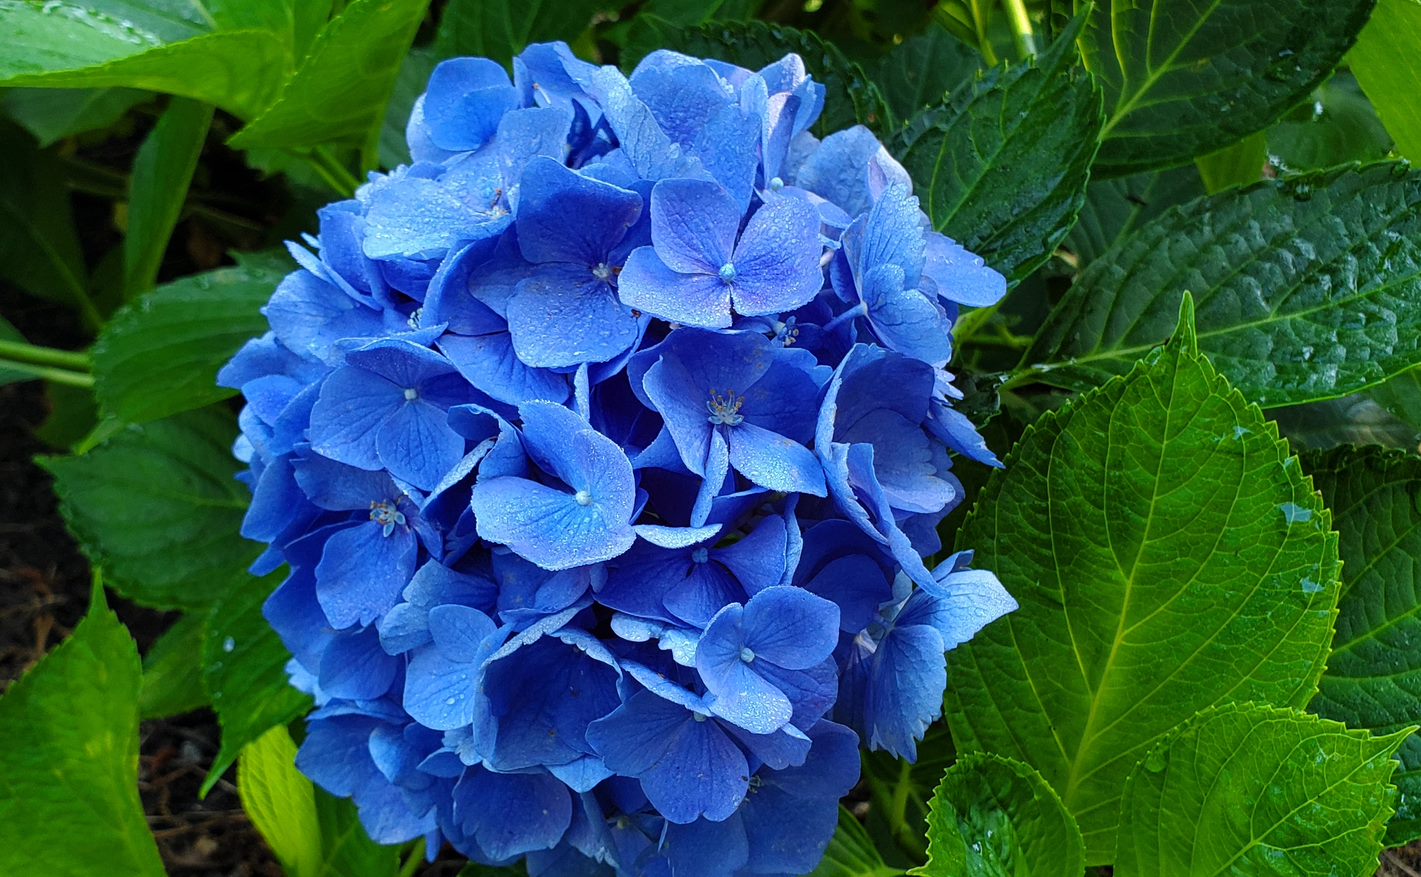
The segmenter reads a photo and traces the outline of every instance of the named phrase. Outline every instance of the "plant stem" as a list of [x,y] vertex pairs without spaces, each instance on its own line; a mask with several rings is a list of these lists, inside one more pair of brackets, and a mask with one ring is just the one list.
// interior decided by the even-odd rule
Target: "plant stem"
[[313,168],[334,191],[344,197],[350,197],[360,185],[359,179],[338,161],[328,148],[318,146],[311,149],[310,162]]
[[988,67],[993,67],[998,63],[988,31],[991,6],[990,2],[985,4],[978,0],[971,0],[970,6],[974,27],[976,31],[979,48]]
[[425,839],[419,838],[411,847],[407,856],[398,873],[397,877],[412,877],[424,857],[425,851]]
[[34,379],[40,379],[75,387],[88,389],[94,387],[94,378],[90,374],[24,362],[11,361],[0,357],[0,369],[21,373],[29,376]]
[[1032,27],[1025,6],[1024,0],[1003,0],[1007,12],[1010,25],[1016,40],[1017,50],[1020,58],[1024,60],[1035,55],[1037,51]]
[[80,352],[63,350],[31,344],[27,342],[0,340],[0,358],[37,365],[48,365],[86,373],[91,365],[87,354]]

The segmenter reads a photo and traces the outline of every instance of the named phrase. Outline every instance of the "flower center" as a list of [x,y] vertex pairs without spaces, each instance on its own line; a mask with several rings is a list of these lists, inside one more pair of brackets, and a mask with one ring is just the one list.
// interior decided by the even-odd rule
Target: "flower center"
[[740,659],[745,663],[750,663],[754,661],[755,655],[753,651],[748,647],[743,647],[740,651]]
[[583,506],[589,506],[592,502],[592,498],[589,492],[585,490],[580,490],[575,493],[574,498],[578,505]]
[[744,403],[744,397],[736,394],[734,390],[727,390],[723,395],[714,390],[710,390],[710,399],[706,402],[709,413],[708,421],[715,425],[736,426],[743,422],[744,418],[739,412]]
[[737,273],[735,266],[732,262],[728,262],[720,267],[718,274],[720,278],[723,282],[730,283],[736,279]]
[[596,279],[604,283],[609,281],[613,273],[612,269],[607,263],[602,262],[592,268],[591,272]]
[[705,564],[708,560],[708,551],[705,547],[694,549],[691,556],[692,561],[697,564]]
[[406,388],[403,393],[405,401],[415,401],[418,397],[418,391],[414,388]]
[[385,501],[371,501],[369,514],[370,520],[381,526],[382,530],[382,535],[387,537],[392,534],[396,526],[406,524],[406,518],[396,507],[393,503]]
[[800,333],[800,329],[797,325],[797,318],[791,315],[782,322],[777,324],[774,339],[786,347],[791,346],[796,342]]
[[771,191],[778,191],[782,189],[785,184],[781,177],[776,176],[769,180],[768,187]]

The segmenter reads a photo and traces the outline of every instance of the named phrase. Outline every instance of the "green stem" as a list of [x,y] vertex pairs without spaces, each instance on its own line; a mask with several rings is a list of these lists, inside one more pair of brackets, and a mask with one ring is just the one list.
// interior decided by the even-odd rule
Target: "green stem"
[[311,150],[310,161],[313,168],[336,193],[349,198],[360,185],[359,179],[338,161],[328,148],[318,146]]
[[1037,51],[1032,27],[1025,6],[1024,0],[1003,0],[1008,16],[1009,22],[1015,38],[1019,57],[1024,60],[1035,55]]
[[419,838],[411,847],[407,856],[398,873],[398,877],[412,877],[425,855],[425,839]]
[[8,360],[0,357],[0,369],[27,375],[34,379],[46,380],[75,387],[88,389],[94,387],[94,379],[92,375],[58,368]]
[[89,355],[81,352],[68,351],[21,342],[0,340],[0,357],[21,362],[38,365],[50,365],[82,372],[88,372],[90,365]]
[[908,798],[912,787],[911,779],[912,763],[901,760],[898,780],[894,787],[890,807],[891,823],[897,841],[903,850],[916,858],[925,858],[926,850],[921,825],[910,825],[907,815]]
[[979,0],[971,0],[970,5],[974,27],[976,31],[979,48],[988,67],[994,66],[998,63],[988,31],[991,7],[990,3],[984,4]]

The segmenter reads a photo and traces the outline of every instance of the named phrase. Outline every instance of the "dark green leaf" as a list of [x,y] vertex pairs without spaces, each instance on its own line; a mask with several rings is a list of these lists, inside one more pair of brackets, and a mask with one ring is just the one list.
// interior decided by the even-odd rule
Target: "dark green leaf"
[[1045,262],[1064,239],[1083,203],[1101,121],[1100,94],[1078,62],[1069,34],[1037,62],[996,68],[958,89],[945,103],[924,111],[910,120],[894,151],[917,184],[922,205],[936,228],[957,240],[1015,283]]
[[369,838],[359,819],[357,810],[351,799],[335,798],[316,786],[315,793],[317,811],[320,824],[323,850],[323,866],[316,877],[394,877],[399,869],[396,847],[378,845]]
[[295,766],[297,748],[285,726],[277,725],[244,748],[239,759],[237,787],[244,811],[261,834],[289,877],[317,877],[323,866],[322,838],[316,806],[314,785]]
[[1406,424],[1421,431],[1421,366],[1408,370],[1371,389],[1370,394],[1373,399],[1390,413]]
[[1204,6],[1186,3],[1139,3],[1126,0],[1098,0],[1080,42],[1087,65],[1105,86],[1107,116],[1097,168],[1107,176],[1176,165],[1218,150],[1263,129],[1304,98],[1331,73],[1356,38],[1376,0],[1216,0]]
[[405,57],[395,80],[395,86],[386,109],[384,120],[380,135],[379,154],[381,167],[390,168],[409,163],[411,158],[406,137],[407,124],[415,101],[424,92],[431,74],[437,62],[437,57],[430,49],[414,48]]
[[1200,346],[1246,397],[1269,408],[1351,394],[1421,362],[1421,176],[1400,164],[1379,164],[1266,183],[1196,201],[1171,211],[1122,239],[1084,270],[1040,332],[1025,361],[1040,365],[1041,380],[1076,390],[1128,370],[1135,359],[1167,336],[1184,291],[1191,291],[1198,300]]
[[1404,735],[1377,737],[1294,710],[1249,704],[1227,704],[1201,713],[1160,741],[1131,773],[1124,792],[1120,846],[1114,872],[1117,877],[1151,877],[1168,874],[1215,875],[1296,875],[1300,877],[1365,877],[1376,871],[1383,826],[1391,811],[1394,788],[1387,783],[1395,765],[1391,758]]
[[292,656],[262,615],[262,605],[285,575],[284,570],[258,580],[249,576],[228,581],[225,592],[208,614],[202,652],[203,681],[222,726],[221,746],[202,788],[204,795],[236,760],[241,750],[277,725],[283,725],[311,709],[311,698],[289,685],[285,666]]
[[1119,240],[1171,207],[1204,195],[1203,184],[1196,167],[1188,165],[1166,171],[1148,172],[1107,180],[1092,180],[1087,189],[1086,202],[1065,242],[1082,267],[1092,262]]
[[925,877],[1079,877],[1085,868],[1081,832],[1055,792],[1032,767],[1012,759],[985,753],[972,753],[950,767],[934,794],[928,821],[928,863],[914,872]]
[[[1343,563],[1343,587],[1333,648],[1312,710],[1325,717],[1381,734],[1421,722],[1421,651],[1415,645],[1421,638],[1421,475],[1421,457],[1373,448],[1343,448],[1306,460],[1318,488],[1335,517]],[[1401,845],[1421,837],[1421,741],[1413,737],[1401,748],[1403,770],[1396,779],[1401,791],[1400,805],[1387,833],[1387,845]]]
[[1247,185],[1262,179],[1264,167],[1267,161],[1267,140],[1263,133],[1259,132],[1223,149],[1196,159],[1196,163],[1207,192],[1213,194],[1229,187]]
[[354,0],[317,35],[309,53],[294,74],[283,84],[278,98],[229,141],[234,147],[305,147],[336,142],[373,150],[398,71],[430,0]]
[[260,311],[290,266],[285,256],[183,278],[165,285],[119,312],[101,333],[93,351],[96,393],[104,412],[130,423],[146,422],[204,406],[233,395],[233,391],[217,386],[216,374],[245,341],[264,332],[267,323]]
[[1273,409],[1268,414],[1278,425],[1281,434],[1296,448],[1324,450],[1347,444],[1377,444],[1392,447],[1414,449],[1421,438],[1421,428],[1402,421],[1378,404],[1370,394],[1359,394],[1335,399]]
[[71,136],[107,128],[113,125],[133,107],[150,99],[151,95],[143,91],[121,88],[95,89],[53,89],[11,88],[0,92],[0,104],[6,114],[36,137],[42,147]]
[[1399,153],[1414,161],[1421,161],[1421,103],[1416,99],[1421,90],[1421,59],[1415,49],[1421,41],[1421,5],[1413,0],[1378,0],[1370,22],[1363,30],[1348,58],[1350,68],[1394,140]]
[[[6,368],[0,364],[0,386],[30,380],[33,376],[27,371]],[[0,341],[25,342],[24,336],[11,323],[0,315]]]
[[838,48],[811,32],[761,21],[733,22],[715,22],[691,28],[678,27],[649,15],[637,16],[622,59],[622,66],[629,70],[647,54],[657,49],[670,49],[699,57],[715,58],[755,71],[791,53],[798,54],[814,79],[826,87],[825,110],[812,130],[821,136],[861,123],[876,129],[890,128],[890,119],[882,96],[860,67],[848,59]]
[[984,63],[976,50],[961,42],[943,27],[935,23],[926,32],[905,41],[879,60],[873,78],[894,117],[905,120],[922,110],[943,102],[951,92],[975,76]]
[[180,217],[191,181],[214,113],[210,105],[187,99],[178,98],[173,100],[139,150],[134,163],[130,186],[127,233],[124,242],[125,299],[132,299],[153,287],[173,231]]
[[1109,862],[1113,853],[1120,789],[1127,772],[1156,737],[1210,704],[1251,699],[1302,706],[1312,697],[1326,658],[1338,592],[1337,540],[1327,512],[1271,423],[1224,380],[1198,351],[1187,297],[1179,329],[1169,346],[1153,351],[1124,377],[1088,392],[1031,426],[992,478],[959,533],[958,547],[976,549],[976,565],[994,571],[1021,606],[955,651],[950,662],[947,714],[959,750],[996,752],[1034,765],[1059,794],[1082,829],[1090,865]]
[[206,620],[202,614],[196,613],[183,616],[157,640],[144,658],[142,686],[138,701],[141,716],[145,719],[162,718],[186,713],[206,705],[208,701],[200,670],[201,649]]
[[451,0],[444,12],[436,38],[435,50],[438,57],[471,56],[487,57],[508,66],[513,56],[532,43],[557,40],[572,41],[590,25],[594,12],[614,4],[601,0]]
[[90,877],[97,873],[160,877],[165,873],[156,846],[146,824],[137,788],[139,665],[138,652],[127,631],[105,604],[97,588],[93,606],[74,634],[0,698],[0,874],[57,877]]
[[819,865],[812,873],[811,877],[896,877],[903,874],[901,870],[890,866],[885,863],[860,822],[847,810],[841,806],[839,810],[838,827]]
[[234,479],[238,466],[230,451],[236,428],[231,416],[210,408],[123,430],[83,456],[40,458],[39,462],[55,476],[62,514],[87,556],[104,570],[108,583],[127,598],[143,605],[161,608],[203,609],[247,576],[245,570],[260,550],[237,536],[249,497],[248,489]]
[[643,9],[643,13],[653,15],[672,23],[684,27],[702,24],[711,21],[743,21],[754,17],[766,0],[648,0]]
[[1268,148],[1274,161],[1284,173],[1321,169],[1356,161],[1375,161],[1386,157],[1391,147],[1391,138],[1352,76],[1340,71],[1315,91],[1312,103],[1305,103],[1287,114],[1267,132]]

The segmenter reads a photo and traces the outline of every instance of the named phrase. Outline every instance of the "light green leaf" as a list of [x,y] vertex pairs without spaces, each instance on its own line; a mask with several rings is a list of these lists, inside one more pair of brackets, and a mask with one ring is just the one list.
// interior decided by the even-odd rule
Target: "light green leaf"
[[246,576],[246,569],[261,549],[237,537],[250,491],[234,479],[238,466],[230,451],[237,427],[228,413],[207,409],[125,429],[83,456],[39,458],[38,462],[53,474],[63,516],[87,556],[105,571],[106,581],[122,595],[142,605],[167,609],[204,609]]
[[75,88],[127,87],[166,92],[213,103],[241,117],[251,116],[269,101],[291,61],[286,39],[263,29],[211,31],[211,22],[170,13],[163,4],[79,3],[63,0],[0,0],[0,32],[6,33],[6,51],[0,55],[0,85]]
[[1416,0],[1377,0],[1376,7],[1348,57],[1349,67],[1393,138],[1399,153],[1414,161],[1421,161],[1421,103],[1416,99],[1421,92],[1421,59],[1415,49],[1421,43],[1421,3]]
[[1289,875],[1293,877],[1367,877],[1376,872],[1382,829],[1391,811],[1394,788],[1387,783],[1395,765],[1391,758],[1405,734],[1377,737],[1294,710],[1249,704],[1228,704],[1202,712],[1158,742],[1131,774],[1124,790],[1120,846],[1115,865],[1115,877],[1154,877],[1166,874],[1213,875]]
[[840,806],[837,829],[820,863],[810,877],[897,877],[905,872],[886,864],[862,825],[849,811]]
[[1097,0],[1080,41],[1086,64],[1105,86],[1107,118],[1096,168],[1105,176],[1181,164],[1223,148],[1261,130],[1306,97],[1335,68],[1360,31],[1375,0],[1214,0],[1206,5],[1187,3],[1143,3],[1132,0]]
[[1121,377],[1082,395],[1030,427],[981,494],[959,533],[958,547],[976,549],[976,566],[994,571],[1021,607],[955,651],[949,669],[947,715],[958,750],[995,752],[1033,765],[1056,790],[1081,827],[1090,865],[1110,862],[1124,776],[1155,738],[1210,704],[1248,699],[1301,706],[1312,698],[1328,652],[1338,591],[1337,541],[1326,510],[1272,425],[1221,377],[1196,347],[1191,299],[1186,298],[1177,337]]
[[[1416,648],[1421,632],[1421,457],[1377,448],[1341,448],[1325,455],[1314,455],[1305,460],[1319,490],[1335,517],[1343,563],[1343,587],[1332,653],[1311,709],[1324,717],[1383,734],[1421,722],[1421,651]],[[1402,771],[1396,779],[1401,792],[1400,805],[1387,833],[1387,845],[1401,845],[1421,837],[1421,740],[1411,737],[1402,748]]]
[[233,391],[217,386],[215,377],[223,364],[249,339],[264,332],[267,323],[260,311],[291,264],[283,256],[182,278],[165,285],[117,313],[101,332],[92,352],[96,394],[104,411],[131,424],[154,420],[207,405],[233,395]]
[[138,151],[131,175],[127,231],[123,245],[125,298],[130,300],[153,287],[173,231],[180,217],[191,180],[199,159],[213,115],[212,106],[191,100],[178,98],[173,100]]
[[149,93],[133,89],[116,88],[106,89],[70,89],[64,90],[25,88],[11,88],[0,91],[0,105],[6,114],[36,137],[42,148],[62,139],[112,126],[133,107],[150,99]]
[[1204,195],[1203,183],[1196,167],[1188,165],[1166,171],[1148,172],[1107,180],[1093,180],[1087,188],[1086,201],[1077,221],[1066,238],[1065,245],[1075,256],[1080,266],[1089,265],[1117,241],[1172,207]]
[[141,717],[146,720],[183,714],[207,705],[208,701],[200,670],[201,646],[205,631],[205,618],[200,612],[183,616],[157,640],[144,658],[142,686],[138,702]]
[[1081,832],[1059,798],[1037,771],[1022,762],[987,753],[972,753],[949,768],[933,796],[927,830],[929,846],[927,864],[913,873],[928,877],[1080,877],[1085,868]]
[[1208,194],[1214,194],[1229,187],[1246,185],[1261,180],[1267,159],[1267,139],[1263,133],[1259,132],[1220,150],[1198,158],[1195,162]]
[[291,655],[261,613],[265,600],[285,576],[284,570],[258,580],[249,576],[228,583],[226,591],[208,614],[202,652],[202,678],[222,728],[221,746],[201,790],[204,795],[233,763],[244,747],[262,737],[272,727],[283,725],[310,710],[311,700],[307,695],[290,686],[285,667]]
[[1072,390],[1090,386],[1129,369],[1133,361],[1167,336],[1185,290],[1197,297],[1200,346],[1247,398],[1268,407],[1346,396],[1421,362],[1421,176],[1400,164],[1384,163],[1265,183],[1192,202],[1170,211],[1118,242],[1085,269],[1043,326],[1025,361],[1038,366],[1037,378]]
[[941,103],[957,88],[974,77],[985,63],[979,53],[956,38],[944,27],[934,22],[927,31],[905,41],[878,61],[873,78],[894,117],[905,120],[922,110]]
[[643,12],[681,26],[692,26],[711,21],[742,21],[756,17],[765,0],[649,0],[642,8]]
[[1312,101],[1301,105],[1288,113],[1267,132],[1268,148],[1273,162],[1284,172],[1300,172],[1327,168],[1354,161],[1369,162],[1385,158],[1391,147],[1391,138],[1353,76],[1346,72],[1338,72],[1314,92]]
[[957,89],[946,102],[923,111],[909,121],[893,150],[918,185],[920,199],[935,228],[957,240],[1015,283],[1045,262],[1064,239],[1083,203],[1101,120],[1101,98],[1089,75],[1079,66],[1070,31],[1038,61],[996,68]]
[[307,57],[282,87],[276,100],[228,142],[236,148],[279,147],[304,148],[322,144],[346,144],[373,150],[398,71],[428,5],[428,0],[354,0],[318,34]]
[[616,4],[600,0],[451,0],[444,11],[436,37],[435,50],[438,57],[473,56],[490,58],[508,67],[513,56],[532,43],[559,40],[571,42],[588,27],[596,11]]
[[106,606],[99,588],[89,613],[73,634],[0,698],[0,873],[17,876],[43,873],[47,877],[91,877],[96,873],[159,877],[165,872],[146,822],[137,789],[139,662],[137,650],[126,629]]
[[288,877],[316,877],[321,871],[324,857],[313,784],[295,766],[297,748],[285,726],[275,726],[243,749],[239,760],[237,786],[243,809],[276,856]]

